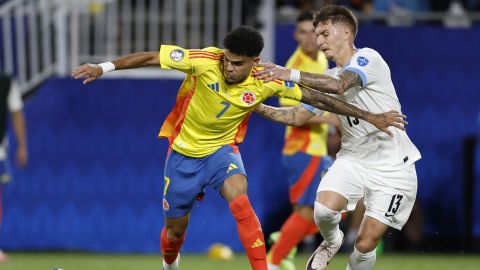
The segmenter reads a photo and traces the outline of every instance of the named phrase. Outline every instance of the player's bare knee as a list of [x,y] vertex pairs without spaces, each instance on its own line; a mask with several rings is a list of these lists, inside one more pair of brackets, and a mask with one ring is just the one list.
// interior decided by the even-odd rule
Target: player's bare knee
[[176,240],[180,238],[185,234],[186,228],[187,227],[179,226],[173,226],[171,227],[167,227],[167,236],[169,239]]
[[245,176],[243,175],[237,174],[228,178],[224,183],[222,189],[222,196],[229,202],[233,200],[235,198],[241,195],[243,195],[247,193],[247,181]]
[[336,192],[330,191],[322,191],[317,194],[317,197],[316,202],[317,202],[323,205],[332,210],[336,211],[340,211],[345,208],[348,202],[347,199],[340,194]]
[[316,202],[315,204],[314,213],[314,219],[317,225],[321,226],[324,223],[332,224],[339,223],[341,219],[341,215],[339,211],[335,211],[331,209],[320,203]]
[[363,253],[367,253],[373,251],[376,247],[379,240],[380,239],[375,239],[372,237],[362,236],[364,235],[358,235],[356,241],[355,246],[359,252]]
[[231,189],[227,192],[224,192],[223,195],[227,202],[230,202],[237,197],[241,195],[243,195],[247,194],[246,189]]
[[184,235],[186,231],[188,225],[189,217],[190,216],[186,215],[185,216],[177,218],[166,218],[165,223],[165,227],[167,231],[167,237],[170,239],[176,240],[177,239]]

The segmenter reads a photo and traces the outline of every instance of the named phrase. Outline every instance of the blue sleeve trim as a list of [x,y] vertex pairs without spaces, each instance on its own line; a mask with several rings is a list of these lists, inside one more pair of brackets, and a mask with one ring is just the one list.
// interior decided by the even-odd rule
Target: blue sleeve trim
[[310,112],[315,113],[315,110],[318,109],[310,105],[303,103],[302,102],[302,106]]
[[302,106],[307,110],[312,113],[316,115],[322,115],[325,111],[322,110],[307,104],[302,103]]
[[345,67],[345,70],[348,70],[354,72],[359,75],[362,81],[362,86],[365,86],[367,84],[367,80],[365,74],[359,69],[352,67],[349,66]]

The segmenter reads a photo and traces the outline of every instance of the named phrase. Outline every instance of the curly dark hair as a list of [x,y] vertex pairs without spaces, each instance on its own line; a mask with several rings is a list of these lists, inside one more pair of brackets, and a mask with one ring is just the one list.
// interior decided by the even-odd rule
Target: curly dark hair
[[316,28],[319,22],[331,21],[332,24],[340,23],[344,23],[348,25],[351,29],[355,38],[358,31],[358,23],[356,18],[352,11],[347,8],[343,6],[337,5],[326,5],[317,12],[315,14],[314,18],[313,23]]
[[241,56],[255,57],[259,56],[263,48],[264,44],[263,38],[259,31],[251,27],[247,26],[241,26],[234,29],[227,34],[224,39],[223,42],[224,47],[232,53]]

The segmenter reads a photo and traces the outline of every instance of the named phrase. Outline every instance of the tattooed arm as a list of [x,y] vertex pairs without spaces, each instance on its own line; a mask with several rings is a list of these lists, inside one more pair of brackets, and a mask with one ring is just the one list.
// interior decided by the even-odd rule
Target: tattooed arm
[[327,124],[335,127],[339,129],[340,127],[340,122],[336,114],[331,113],[327,115],[323,114],[324,115],[316,115],[308,120],[305,124],[309,125],[320,124]]
[[368,117],[372,117],[374,114],[360,109],[339,99],[309,88],[308,87],[300,86],[302,94],[302,102],[313,106],[322,110],[328,111],[332,112],[336,114],[354,117],[367,121],[368,121]]
[[[399,113],[394,111],[378,114],[374,114],[360,109],[338,99],[308,88],[301,87],[302,93],[302,102],[306,103],[323,110],[332,112],[337,114],[355,117],[369,122],[379,129],[392,136],[394,135],[388,129],[389,126],[393,126],[402,130],[405,130],[404,125],[409,124],[404,120],[405,116]],[[314,116],[315,114],[311,112],[302,106],[290,107],[282,107],[278,108],[261,104],[255,108],[255,112],[268,119],[283,124],[294,126],[300,126],[304,124]]]
[[373,114],[367,111],[362,110],[356,107],[338,99],[306,87],[301,86],[302,94],[302,102],[306,103],[323,110],[332,112],[341,115],[355,117],[369,122],[376,127],[392,136],[394,135],[388,130],[388,126],[393,126],[402,130],[404,130],[404,125],[408,123],[404,121],[405,116],[399,113],[394,111],[378,114]]
[[359,77],[357,73],[347,70],[346,70],[340,74],[338,78],[326,75],[321,74],[317,74],[305,72],[301,72],[301,78],[299,84],[315,89],[319,91],[327,93],[342,94],[349,89],[356,86],[361,86],[362,84],[361,78]]
[[315,115],[315,114],[311,112],[306,109],[301,105],[294,107],[272,107],[264,104],[260,104],[253,110],[258,114],[270,120],[287,125],[296,127],[304,125],[307,121]]
[[[345,69],[338,77],[328,76],[329,75],[310,73],[301,71],[301,76],[299,84],[319,91],[327,93],[342,94],[349,89],[355,86],[361,86],[362,82],[357,73]],[[255,72],[255,76],[259,79],[267,81],[271,81],[275,79],[278,79],[286,81],[290,80],[291,70],[274,64],[259,64],[265,68]]]

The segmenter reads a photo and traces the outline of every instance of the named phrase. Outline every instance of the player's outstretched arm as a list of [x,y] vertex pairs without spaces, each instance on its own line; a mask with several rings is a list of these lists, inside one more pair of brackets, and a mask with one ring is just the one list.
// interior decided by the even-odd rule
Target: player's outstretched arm
[[340,123],[336,115],[332,113],[333,114],[323,115],[316,115],[309,119],[305,124],[309,125],[322,124],[327,124],[337,127],[335,128],[340,128]]
[[301,105],[294,107],[272,107],[264,104],[260,104],[253,110],[258,114],[270,120],[287,125],[292,126],[296,126],[296,127],[304,125],[309,119],[313,118],[314,114],[306,109]]
[[338,78],[336,77],[320,74],[311,73],[295,70],[288,69],[271,63],[262,63],[258,65],[265,68],[254,73],[254,75],[259,79],[270,81],[277,79],[287,81],[293,81],[297,83],[319,91],[327,93],[342,94],[349,89],[353,87],[362,85],[361,78],[354,72],[346,70],[341,73]]
[[331,96],[318,92],[318,91],[301,86],[302,94],[302,102],[306,103],[323,110],[332,112],[341,115],[355,117],[369,122],[380,130],[381,130],[392,136],[394,135],[388,130],[388,126],[393,126],[402,130],[405,130],[404,125],[409,124],[404,120],[407,116],[395,111],[390,111],[385,113],[377,114],[370,113]]
[[143,52],[131,54],[120,58],[113,61],[99,64],[91,64],[87,63],[78,67],[72,72],[72,76],[76,79],[84,79],[83,84],[89,83],[98,78],[104,74],[110,71],[116,70],[137,68],[149,66],[160,66],[159,52],[157,51],[155,52]]

